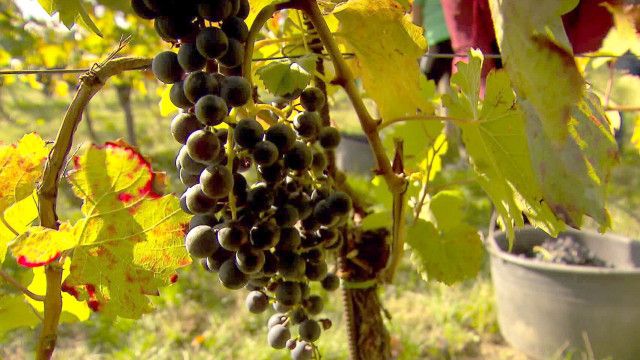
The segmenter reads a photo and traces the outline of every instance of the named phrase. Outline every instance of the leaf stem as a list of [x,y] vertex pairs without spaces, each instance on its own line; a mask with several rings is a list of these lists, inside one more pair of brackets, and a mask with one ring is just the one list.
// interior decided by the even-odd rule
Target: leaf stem
[[0,214],[0,222],[11,232],[16,236],[18,236],[20,235],[6,220],[4,216],[4,212],[3,214]]
[[378,126],[378,129],[381,130],[395,123],[409,121],[450,121],[457,124],[464,123],[468,123],[472,120],[454,118],[450,117],[443,116],[429,115],[422,115],[419,114],[415,115],[400,117],[381,122]]
[[268,111],[270,111],[274,113],[281,119],[286,119],[287,117],[286,112],[283,110],[269,104],[255,104],[254,108],[256,113],[263,110]]
[[[152,59],[146,58],[134,58],[130,57],[114,58],[111,54],[106,62],[95,65],[86,73],[80,77],[80,85],[76,94],[68,108],[45,165],[42,181],[37,190],[39,201],[39,216],[41,225],[48,228],[57,229],[59,225],[56,210],[59,180],[67,157],[72,146],[74,135],[85,108],[93,96],[99,92],[110,77],[131,69],[149,67]],[[50,359],[56,346],[58,325],[62,308],[61,286],[63,269],[59,263],[55,262],[46,266],[45,271],[47,286],[44,302],[44,317],[42,329],[37,343],[36,360]]]
[[45,297],[34,293],[29,290],[18,281],[9,274],[4,271],[5,270],[0,269],[0,277],[4,279],[8,283],[13,286],[20,291],[25,295],[36,301],[44,301]]

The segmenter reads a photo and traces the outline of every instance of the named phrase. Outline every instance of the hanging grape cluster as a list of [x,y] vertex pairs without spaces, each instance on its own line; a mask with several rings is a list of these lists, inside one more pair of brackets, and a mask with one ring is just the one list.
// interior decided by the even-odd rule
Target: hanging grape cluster
[[153,58],[152,69],[156,77],[165,84],[171,84],[170,101],[182,110],[171,122],[171,132],[175,140],[183,145],[175,159],[180,179],[187,188],[180,200],[183,211],[193,214],[185,240],[186,249],[209,272],[216,274],[223,286],[234,290],[245,288],[249,290],[245,305],[251,313],[262,313],[272,306],[276,312],[268,321],[267,341],[275,349],[289,348],[294,359],[311,359],[318,352],[314,343],[331,324],[330,319],[315,319],[323,310],[323,297],[311,293],[310,282],[317,280],[326,291],[337,290],[340,281],[336,274],[329,271],[328,259],[329,251],[339,248],[343,241],[341,229],[348,221],[352,206],[350,197],[344,192],[336,191],[328,172],[328,153],[337,147],[341,137],[335,128],[323,125],[317,110],[324,106],[326,98],[318,88],[310,87],[298,92],[301,109],[292,114],[292,120],[283,119],[265,129],[254,117],[238,117],[248,111],[230,111],[251,102],[252,89],[248,81],[240,75],[248,29],[244,21],[249,12],[248,0],[136,0],[132,0],[132,8],[142,18],[153,19],[156,31],[162,38],[178,47],[178,52],[164,51]]

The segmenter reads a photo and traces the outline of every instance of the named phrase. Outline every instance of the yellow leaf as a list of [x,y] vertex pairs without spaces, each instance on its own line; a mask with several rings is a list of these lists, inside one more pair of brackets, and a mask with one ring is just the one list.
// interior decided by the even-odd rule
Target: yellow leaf
[[0,223],[0,266],[5,259],[8,243],[27,230],[27,228],[38,218],[37,198],[35,190],[32,195],[25,198],[17,202],[6,209],[2,215],[3,219]]
[[12,254],[19,264],[26,267],[39,267],[50,263],[59,257],[61,252],[73,248],[77,243],[72,232],[73,229],[69,223],[62,223],[58,231],[40,226],[34,226],[30,228],[13,242],[10,246]]
[[69,84],[64,81],[63,81],[58,80],[54,81],[54,87],[53,92],[56,96],[63,97],[68,97],[69,93]]
[[0,212],[2,212],[12,204],[30,195],[35,187],[36,181],[41,177],[44,162],[48,154],[47,146],[40,136],[34,133],[25,135],[16,145],[0,145]]
[[[78,300],[63,288],[62,297],[62,312],[60,322],[70,322],[83,321],[88,319],[91,313],[90,309],[85,302]],[[31,292],[38,294],[45,294],[46,290],[46,282],[45,267],[33,268],[33,279],[28,288]],[[44,313],[44,306],[43,302],[37,301],[25,296],[25,298],[35,310],[42,314]],[[71,261],[68,257],[63,264],[63,280],[70,274],[70,267]]]
[[171,102],[170,97],[170,90],[172,85],[165,85],[157,89],[160,93],[161,99],[159,103],[161,116],[166,117],[178,111],[178,108]]
[[601,48],[597,52],[598,54],[619,56],[624,54],[625,52],[630,51],[636,55],[640,55],[640,37],[635,28],[633,16],[629,13],[625,13],[623,9],[619,7],[615,7],[605,3],[603,5],[612,13],[614,21],[614,27],[612,27],[603,41]]
[[414,115],[418,113],[432,114],[434,110],[429,100],[433,94],[426,94],[421,83],[421,75],[417,59],[423,54],[427,43],[422,35],[422,31],[405,17],[402,7],[393,0],[370,1],[366,0],[352,0],[336,7],[334,14],[340,23],[339,33],[356,55],[356,59],[353,65],[357,67],[367,94],[376,101],[383,119],[390,120],[398,117]]
[[640,154],[640,115],[635,118],[633,134],[631,140],[631,142],[638,151]]

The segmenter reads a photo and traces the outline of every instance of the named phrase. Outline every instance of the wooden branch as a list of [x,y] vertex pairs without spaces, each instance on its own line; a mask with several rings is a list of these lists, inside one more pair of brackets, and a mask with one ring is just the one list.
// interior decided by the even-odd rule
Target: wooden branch
[[8,283],[13,286],[27,296],[34,300],[39,301],[44,301],[45,297],[34,293],[29,290],[9,274],[4,271],[5,270],[0,269],[0,277],[4,279]]
[[[80,77],[80,86],[66,113],[46,162],[42,182],[38,188],[40,225],[53,229],[58,229],[58,219],[56,209],[58,186],[63,168],[72,145],[75,132],[82,118],[83,111],[91,99],[104,85],[109,78],[128,70],[149,67],[152,59],[146,58],[131,58],[127,57],[111,59],[100,65],[96,65],[89,71]],[[57,329],[62,307],[61,289],[62,275],[62,267],[60,263],[55,262],[46,266],[45,272],[47,281],[47,288],[44,300],[44,319],[36,350],[36,360],[50,359],[55,348],[57,337]]]

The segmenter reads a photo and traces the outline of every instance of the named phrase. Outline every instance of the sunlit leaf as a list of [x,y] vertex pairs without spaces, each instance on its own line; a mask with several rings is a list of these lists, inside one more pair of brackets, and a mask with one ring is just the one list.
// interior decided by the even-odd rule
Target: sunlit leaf
[[102,34],[89,15],[86,10],[82,0],[37,0],[46,12],[52,15],[59,12],[60,21],[69,29],[76,23],[80,23],[102,38]]
[[33,227],[11,245],[14,254],[22,265],[29,266],[41,265],[61,256],[70,258],[69,273],[63,284],[64,291],[82,301],[86,301],[89,308],[109,316],[136,318],[152,309],[148,295],[157,295],[160,287],[169,284],[177,268],[190,264],[190,258],[184,248],[183,239],[190,217],[180,209],[178,199],[172,195],[161,195],[158,191],[165,179],[163,174],[153,172],[149,162],[133,148],[120,141],[98,146],[86,146],[79,155],[73,158],[73,168],[68,177],[77,196],[83,200],[82,212],[84,217],[73,225],[64,222],[58,230]]
[[[432,114],[434,109],[430,101],[435,92],[426,97],[420,80],[421,74],[417,59],[425,52],[426,44],[421,29],[412,23],[405,15],[401,6],[393,0],[372,1],[362,0],[351,0],[336,7],[334,14],[340,23],[340,36],[356,54],[355,65],[358,69],[368,96],[375,100],[382,116],[386,120],[419,113]],[[430,133],[435,134],[440,130],[439,123],[430,124]]]
[[10,245],[12,254],[19,264],[28,267],[39,267],[50,263],[59,257],[62,252],[70,249],[76,246],[78,241],[74,236],[72,227],[67,223],[62,223],[59,230],[56,230],[39,226],[34,226],[29,228]]
[[[60,321],[63,322],[70,322],[83,321],[88,319],[91,313],[91,311],[85,302],[79,301],[73,296],[67,292],[63,291],[62,294],[62,311]],[[46,294],[46,283],[45,267],[33,268],[33,278],[28,287],[29,290],[36,294]],[[42,316],[44,313],[44,302],[36,301],[26,296],[25,299],[30,303],[34,310],[38,311]],[[63,279],[69,275],[69,269],[71,261],[68,257],[63,265]]]
[[633,145],[638,151],[640,154],[640,115],[636,117],[634,121],[634,127],[632,135],[631,142]]
[[41,177],[44,163],[48,154],[48,150],[44,141],[35,133],[25,135],[16,145],[0,145],[0,213],[4,211],[14,203],[23,199],[30,195],[35,187],[36,181]]
[[9,242],[25,232],[30,225],[37,219],[38,213],[36,194],[34,193],[33,195],[25,198],[17,202],[4,211],[2,221],[0,221],[0,265],[2,264],[5,258]]
[[172,85],[166,85],[159,88],[161,98],[159,103],[160,111],[160,116],[166,117],[180,110],[171,102],[170,97],[170,92]]

